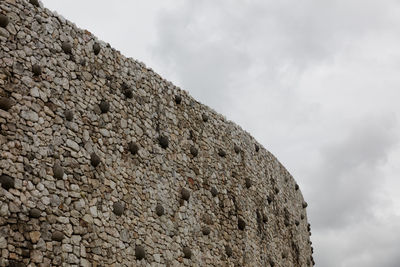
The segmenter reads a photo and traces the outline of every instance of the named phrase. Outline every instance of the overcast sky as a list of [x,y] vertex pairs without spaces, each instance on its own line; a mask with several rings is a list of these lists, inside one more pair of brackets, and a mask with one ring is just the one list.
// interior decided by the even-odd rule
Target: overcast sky
[[43,0],[44,5],[93,33],[127,56],[141,61],[168,80],[188,91],[194,97],[243,127],[279,159],[297,180],[309,205],[308,214],[311,225],[316,267],[400,267],[400,143],[400,1],[396,0],[274,0],[198,0],[194,1],[174,0],[145,1],[101,0]]

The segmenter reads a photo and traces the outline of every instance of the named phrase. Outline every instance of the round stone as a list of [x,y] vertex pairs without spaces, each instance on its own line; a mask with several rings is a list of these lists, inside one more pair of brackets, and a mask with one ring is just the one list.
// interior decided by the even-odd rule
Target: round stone
[[184,258],[189,259],[191,258],[192,254],[192,253],[189,247],[184,247],[183,250]]
[[238,154],[240,153],[240,147],[236,145],[235,144],[234,149],[235,153]]
[[203,113],[202,116],[202,118],[203,122],[207,122],[209,119],[207,115]]
[[65,118],[67,121],[72,121],[73,119],[73,115],[74,117],[73,111],[69,110],[66,110],[64,114]]
[[190,197],[190,191],[185,188],[182,188],[181,193],[181,198],[184,200],[188,201]]
[[159,144],[163,149],[166,149],[168,147],[168,143],[169,143],[168,137],[165,136],[161,136],[158,138]]
[[54,164],[53,169],[53,174],[54,178],[58,179],[62,179],[64,175],[64,172],[62,167],[58,164]]
[[33,218],[39,218],[41,215],[41,211],[39,209],[35,208],[31,209],[29,211],[29,216]]
[[296,192],[298,189],[299,191],[299,186],[296,182],[295,187]]
[[228,245],[226,245],[225,248],[225,252],[227,256],[227,257],[231,257],[233,253],[232,248]]
[[98,55],[100,52],[101,48],[99,44],[100,43],[95,43],[93,46],[93,51],[95,55]]
[[164,211],[165,213],[163,206],[160,204],[157,205],[155,210],[157,215],[160,216],[164,215]]
[[202,228],[202,231],[203,235],[209,235],[211,231],[209,227],[206,226]]
[[36,64],[35,63],[32,67],[32,71],[35,76],[40,76],[42,72],[41,67],[40,65]]
[[72,46],[70,42],[66,41],[64,42],[63,42],[61,47],[64,52],[64,53],[68,54],[72,54]]
[[216,197],[218,194],[218,190],[214,187],[212,187],[210,191],[213,197]]
[[96,153],[92,153],[91,156],[91,164],[93,167],[97,167],[100,163],[101,162],[100,158]]
[[226,156],[226,152],[222,149],[219,149],[218,154],[220,157],[225,157]]
[[136,155],[138,152],[139,148],[137,144],[133,142],[130,142],[128,145],[128,149],[131,153],[132,155]]
[[38,0],[29,0],[30,3],[35,6],[39,7],[40,5]]
[[307,202],[303,202],[302,205],[303,208],[307,208],[308,206]]
[[133,97],[133,92],[131,88],[130,89],[127,85],[123,87],[123,93],[127,99],[128,97],[129,99]]
[[180,104],[182,100],[182,97],[180,95],[176,95],[175,98],[175,102],[176,104]]
[[52,234],[52,240],[60,242],[64,239],[64,233],[59,231],[54,231]]
[[190,152],[194,158],[195,157],[198,155],[198,149],[196,147],[192,146],[190,148]]
[[0,109],[7,111],[11,108],[13,104],[10,98],[4,97],[0,97]]
[[9,18],[7,16],[0,14],[0,27],[4,27],[3,28],[7,27],[7,26],[9,23]]
[[245,221],[241,218],[238,218],[238,229],[243,231],[245,229],[246,225]]
[[141,260],[145,258],[145,249],[141,246],[139,245],[135,247],[135,256],[137,260]]
[[250,188],[252,186],[252,182],[250,178],[246,178],[245,181],[246,188]]
[[124,210],[124,208],[122,204],[118,202],[115,202],[113,205],[113,210],[114,214],[118,215],[116,216],[121,216],[123,214]]
[[107,113],[109,110],[110,108],[110,104],[106,101],[104,100],[103,99],[99,105],[100,109],[102,113]]
[[5,174],[4,174],[0,176],[0,181],[1,185],[5,190],[9,190],[10,188],[14,188],[15,184],[14,178],[11,177]]

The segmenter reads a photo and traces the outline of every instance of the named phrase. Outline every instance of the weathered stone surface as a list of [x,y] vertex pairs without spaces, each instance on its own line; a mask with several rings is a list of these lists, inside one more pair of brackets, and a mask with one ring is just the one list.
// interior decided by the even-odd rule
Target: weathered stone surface
[[0,181],[1,185],[4,189],[9,190],[10,188],[14,188],[15,184],[15,182],[14,178],[13,178],[8,175],[4,174],[0,176]]
[[[1,0],[1,14],[8,17],[8,25],[0,28],[1,49],[0,70],[0,135],[1,157],[0,177],[9,176],[13,180],[0,185],[0,266],[80,266],[272,266],[310,266],[313,262],[310,238],[311,230],[308,224],[302,194],[295,181],[277,159],[241,128],[206,106],[193,99],[187,92],[167,81],[142,63],[125,57],[109,45],[105,45],[88,31],[79,29],[72,23],[44,8],[32,5],[26,0]],[[100,107],[102,101],[108,103],[107,108]],[[246,177],[252,181],[251,188],[246,183]],[[183,247],[187,247],[189,253],[183,253]],[[54,167],[55,163],[60,164],[60,169]]]
[[137,260],[141,260],[145,258],[145,256],[146,256],[144,247],[140,246],[136,246],[135,249],[135,256]]

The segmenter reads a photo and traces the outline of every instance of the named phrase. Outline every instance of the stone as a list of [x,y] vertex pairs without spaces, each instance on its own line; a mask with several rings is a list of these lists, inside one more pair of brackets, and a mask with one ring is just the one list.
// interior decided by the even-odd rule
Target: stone
[[68,54],[72,54],[72,46],[70,42],[66,41],[64,42],[63,42],[61,47],[64,52],[64,53]]
[[190,197],[190,191],[185,188],[182,188],[181,193],[181,198],[186,201],[188,201]]
[[246,188],[250,188],[252,186],[252,182],[250,178],[246,178],[245,181]]
[[13,106],[13,103],[11,99],[7,97],[0,97],[0,109],[7,111]]
[[212,187],[210,191],[213,197],[216,197],[218,194],[218,190],[214,187]]
[[296,192],[298,189],[299,191],[299,186],[296,182],[295,187]]
[[33,231],[29,233],[30,238],[32,242],[33,243],[37,243],[39,240],[41,236],[41,233],[38,231]]
[[138,152],[139,148],[137,144],[133,142],[131,142],[128,145],[128,149],[129,151],[132,155],[136,155]]
[[202,116],[203,123],[204,122],[208,122],[209,119],[207,115],[203,113]]
[[6,28],[9,23],[9,19],[6,15],[0,14],[0,27]]
[[95,153],[93,152],[91,155],[91,159],[90,161],[92,166],[96,168],[101,162],[101,160],[99,156]]
[[228,256],[226,257],[231,257],[233,254],[232,248],[228,245],[226,245],[225,248],[225,254]]
[[239,216],[238,221],[238,229],[243,231],[245,229],[246,225],[245,221],[241,218]]
[[72,110],[66,110],[64,113],[65,118],[67,121],[71,121],[73,120],[74,114]]
[[160,216],[164,215],[164,211],[165,213],[163,206],[160,204],[157,205],[155,211],[156,209],[156,213],[159,217]]
[[113,205],[113,211],[115,215],[120,216],[124,213],[124,206],[119,202],[115,202]]
[[29,210],[29,216],[32,218],[38,218],[40,217],[42,212],[38,209],[37,208],[33,208]]
[[109,111],[110,107],[110,106],[109,102],[108,102],[104,100],[103,99],[99,105],[99,107],[102,113],[107,113]]
[[190,148],[190,152],[194,158],[195,157],[198,155],[198,149],[196,147],[192,146]]
[[94,43],[93,47],[93,51],[95,55],[98,55],[100,52],[101,48],[99,44],[100,43]]
[[179,105],[180,103],[181,105],[182,97],[180,95],[175,95],[175,103]]
[[234,148],[235,153],[238,154],[239,154],[241,150],[239,146],[237,145],[235,145]]
[[6,190],[8,190],[15,187],[15,182],[14,178],[11,177],[5,174],[4,174],[0,176],[0,182],[2,187]]
[[302,204],[303,209],[307,208],[308,207],[308,203],[304,201]]
[[159,144],[163,149],[166,149],[168,147],[169,143],[168,137],[165,136],[161,136],[158,138]]
[[259,147],[256,143],[255,145],[255,151],[258,152],[259,151]]
[[33,5],[37,7],[40,7],[39,1],[37,0],[29,0],[29,2]]
[[211,231],[211,229],[209,227],[205,226],[202,228],[202,231],[203,235],[209,235]]
[[41,66],[37,64],[34,64],[32,67],[32,71],[35,76],[40,76],[42,72]]
[[55,165],[54,163],[53,170],[53,174],[54,178],[59,179],[63,179],[64,174],[64,170],[63,169],[60,165],[56,163]]
[[141,260],[145,258],[146,255],[144,247],[143,247],[139,245],[138,244],[135,248],[135,256],[137,260]]
[[219,149],[218,154],[220,157],[225,157],[226,156],[226,152],[222,149]]
[[53,241],[56,241],[61,242],[64,238],[64,233],[60,231],[55,231],[53,232],[51,237]]
[[192,253],[189,247],[184,247],[183,250],[184,258],[189,259],[192,257]]
[[129,99],[133,97],[133,92],[131,88],[125,83],[123,83],[122,86],[122,91],[125,96],[125,97]]

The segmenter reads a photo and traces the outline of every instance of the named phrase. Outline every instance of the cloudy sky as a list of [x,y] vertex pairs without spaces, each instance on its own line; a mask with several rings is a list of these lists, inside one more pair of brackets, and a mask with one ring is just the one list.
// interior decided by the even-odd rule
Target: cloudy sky
[[125,55],[143,62],[167,79],[189,92],[194,97],[243,127],[279,159],[297,180],[309,205],[308,214],[312,227],[312,237],[316,267],[400,267],[400,163],[400,125],[400,1],[396,0],[279,0],[204,0],[188,1],[180,0],[114,1],[96,0],[43,0],[44,5],[105,40]]

